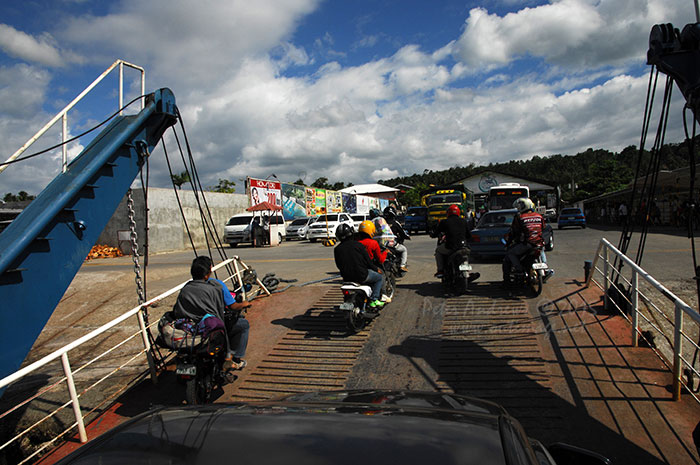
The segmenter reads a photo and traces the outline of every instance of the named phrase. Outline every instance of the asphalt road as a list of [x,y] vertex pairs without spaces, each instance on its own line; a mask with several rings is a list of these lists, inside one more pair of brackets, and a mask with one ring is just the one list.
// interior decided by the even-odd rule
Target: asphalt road
[[[280,247],[254,248],[244,245],[234,248],[226,248],[220,251],[228,257],[238,256],[247,264],[256,270],[261,277],[268,273],[275,273],[277,278],[295,280],[297,285],[327,278],[337,273],[333,260],[332,247],[324,247],[320,242],[312,243],[305,241],[286,241]],[[690,241],[682,231],[669,228],[658,228],[647,236],[642,267],[658,280],[674,291],[684,292],[692,288],[693,264]],[[585,260],[592,260],[601,238],[606,238],[616,246],[620,240],[620,229],[590,226],[586,229],[568,228],[554,231],[555,249],[547,254],[550,266],[554,268],[558,278],[583,280],[584,274],[583,268]],[[152,291],[162,291],[189,279],[189,266],[194,255],[193,251],[182,251],[149,256],[148,271],[149,297],[154,295]],[[409,251],[409,269],[420,267],[435,267],[433,256],[435,240],[421,233],[406,243]],[[84,264],[78,275],[108,274],[115,278],[119,275],[133,273],[133,264],[130,256],[112,259],[94,260]],[[478,260],[473,263],[475,270],[482,273],[482,280],[495,281],[501,280],[500,260]],[[628,256],[635,257],[640,235],[635,234],[628,250]],[[214,250],[213,257],[218,263],[223,257]],[[107,276],[101,276],[98,281],[111,281]],[[198,250],[199,254],[207,254],[207,250]],[[144,261],[142,256],[140,260],[142,266]],[[287,285],[281,282],[280,287]]]

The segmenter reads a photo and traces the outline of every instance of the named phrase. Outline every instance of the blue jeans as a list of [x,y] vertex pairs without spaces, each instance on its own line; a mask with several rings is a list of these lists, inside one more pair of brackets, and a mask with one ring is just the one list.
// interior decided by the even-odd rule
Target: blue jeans
[[372,288],[372,292],[370,298],[371,301],[378,300],[381,296],[381,290],[383,286],[384,280],[384,276],[381,274],[372,270],[368,270],[368,276],[362,284],[367,284]]
[[243,317],[239,317],[235,323],[229,327],[227,326],[226,331],[229,342],[229,354],[236,358],[241,358],[245,356],[248,340],[250,326],[248,321]]

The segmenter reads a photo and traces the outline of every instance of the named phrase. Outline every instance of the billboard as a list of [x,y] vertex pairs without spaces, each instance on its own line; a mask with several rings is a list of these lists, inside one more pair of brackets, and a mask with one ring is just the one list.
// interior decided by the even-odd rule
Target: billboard
[[326,193],[325,189],[314,189],[315,195],[315,214],[318,215],[325,214],[326,206]]
[[262,202],[266,201],[274,205],[282,207],[282,200],[281,183],[277,181],[263,180],[248,178],[249,193],[250,197],[250,206],[254,206]]
[[326,193],[326,204],[328,213],[339,213],[343,211],[342,196],[340,192],[327,190]]
[[342,193],[342,199],[343,211],[349,213],[357,213],[356,195],[352,194]]
[[283,214],[285,220],[289,221],[298,218],[307,216],[305,193],[305,187],[299,185],[282,183],[282,188]]
[[370,197],[365,196],[361,195],[356,195],[356,213],[363,214],[368,214],[371,207],[370,204]]

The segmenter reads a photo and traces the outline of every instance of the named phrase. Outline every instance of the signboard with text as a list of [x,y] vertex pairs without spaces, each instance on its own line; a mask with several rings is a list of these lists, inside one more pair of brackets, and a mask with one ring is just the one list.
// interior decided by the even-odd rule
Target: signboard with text
[[273,205],[282,206],[282,200],[281,183],[277,181],[253,179],[255,178],[249,178],[249,183],[250,205],[254,206],[262,202],[266,201]]

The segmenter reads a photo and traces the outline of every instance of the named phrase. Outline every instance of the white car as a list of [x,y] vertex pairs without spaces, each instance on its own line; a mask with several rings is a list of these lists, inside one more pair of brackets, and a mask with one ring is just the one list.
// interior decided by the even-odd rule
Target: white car
[[364,221],[369,219],[369,215],[367,214],[351,214],[351,219],[352,217],[354,231],[357,233],[359,230],[359,225]]
[[309,225],[313,223],[316,219],[316,217],[305,217],[294,219],[286,228],[286,240],[297,239],[301,240],[306,239],[308,229]]
[[[252,225],[255,220],[260,221],[261,215],[259,214],[254,215],[251,213],[243,213],[232,216],[226,224],[224,230],[224,242],[229,244],[232,248],[241,243],[252,243]],[[284,226],[284,219],[281,213],[277,213],[270,217],[270,225],[282,225],[278,227],[278,238],[280,242],[285,239],[286,233]]]
[[311,242],[315,242],[317,239],[334,238],[337,227],[341,224],[345,223],[352,227],[353,226],[353,222],[349,214],[345,213],[320,215],[313,224],[310,225],[307,232],[307,237]]

